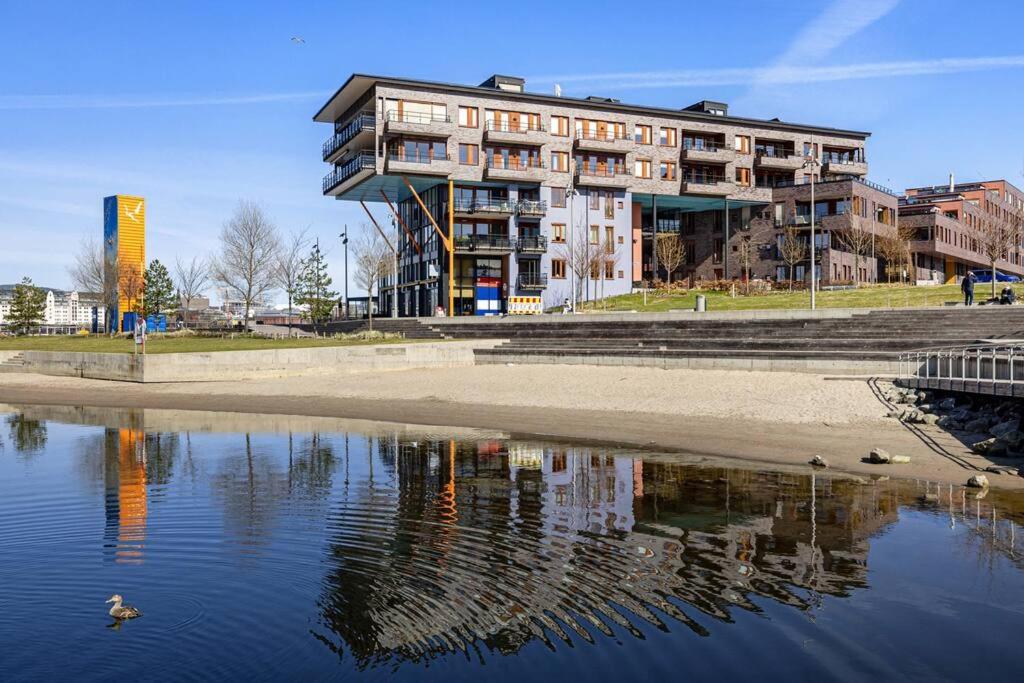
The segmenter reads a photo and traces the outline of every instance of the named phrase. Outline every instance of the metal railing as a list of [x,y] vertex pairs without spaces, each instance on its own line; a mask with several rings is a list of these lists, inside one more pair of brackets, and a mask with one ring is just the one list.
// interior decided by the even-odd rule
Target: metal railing
[[759,148],[755,147],[755,156],[760,157],[766,157],[776,159],[787,159],[798,156],[797,155],[794,149],[764,148]]
[[971,384],[978,388],[988,386],[994,394],[999,386],[1008,387],[1011,394],[1016,385],[1024,384],[1024,344],[1002,344],[995,343],[955,347],[950,347],[904,352],[899,355],[899,377],[903,380],[943,380]]
[[339,164],[328,174],[323,178],[323,187],[322,191],[325,193],[337,185],[343,182],[362,170],[376,168],[376,160],[372,150],[364,150],[359,152],[351,158],[346,160]]
[[688,184],[701,185],[714,185],[728,181],[725,175],[711,174],[703,174],[683,173],[683,181]]
[[626,176],[631,174],[628,168],[624,166],[597,166],[577,165],[577,175],[591,177],[603,177],[612,178],[620,176]]
[[857,154],[850,152],[822,152],[820,161],[823,163],[851,164],[860,163],[867,163],[863,154]]
[[548,283],[548,275],[540,273],[519,273],[517,277],[517,287],[521,289],[542,289],[547,287]]
[[683,149],[689,151],[696,151],[717,152],[724,151],[728,149],[725,145],[724,141],[720,141],[698,138],[683,138]]
[[621,141],[627,141],[631,139],[625,132],[618,134],[614,130],[610,129],[603,133],[596,131],[577,129],[575,132],[575,137],[577,140],[598,141],[610,142]]
[[485,130],[489,131],[515,133],[542,132],[546,130],[543,124],[539,124],[530,125],[525,121],[521,121],[519,125],[513,126],[510,122],[485,121]]
[[516,209],[517,214],[524,216],[542,216],[546,213],[548,206],[547,201],[522,199],[517,202]]
[[443,123],[450,122],[450,117],[446,114],[440,114],[421,112],[400,112],[396,110],[388,110],[385,116],[387,121],[393,122],[416,123],[420,124]]
[[433,162],[450,160],[450,155],[446,154],[435,154],[430,152],[409,154],[403,151],[392,151],[388,153],[387,159],[391,161],[428,164]]
[[519,237],[516,243],[516,250],[520,252],[546,252],[548,243],[546,236],[531,236]]
[[355,137],[360,132],[364,130],[374,130],[376,123],[376,118],[371,114],[359,114],[343,127],[336,131],[336,133],[323,144],[322,153],[325,160]]
[[509,199],[466,199],[457,197],[454,201],[453,207],[455,211],[463,213],[488,212],[493,213],[507,213],[511,214],[516,212],[517,207],[515,202]]
[[545,168],[543,160],[539,158],[529,158],[525,163],[522,159],[510,157],[506,160],[494,154],[494,156],[488,160],[486,167],[490,169],[517,171],[526,171]]
[[512,251],[513,247],[513,242],[508,236],[492,235],[470,235],[466,236],[456,236],[454,244],[455,249],[465,251]]

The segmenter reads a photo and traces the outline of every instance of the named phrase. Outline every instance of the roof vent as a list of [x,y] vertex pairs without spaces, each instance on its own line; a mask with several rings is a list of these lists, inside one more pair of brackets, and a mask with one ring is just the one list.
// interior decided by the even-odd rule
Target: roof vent
[[613,103],[620,103],[620,99],[606,97],[596,96],[587,96],[585,99],[592,102]]
[[480,87],[520,93],[524,92],[525,82],[523,78],[508,76],[504,76],[495,74],[480,84]]
[[682,109],[685,111],[696,111],[721,116],[728,116],[728,104],[726,103],[707,100],[703,100]]

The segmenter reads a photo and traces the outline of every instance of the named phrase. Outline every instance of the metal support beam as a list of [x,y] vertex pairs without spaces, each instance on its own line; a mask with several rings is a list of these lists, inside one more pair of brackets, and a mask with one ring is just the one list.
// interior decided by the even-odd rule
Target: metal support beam
[[[393,257],[393,273],[392,312],[392,318],[398,318],[397,308],[398,304],[398,280],[399,276],[398,269],[398,250],[387,237],[386,233],[382,230],[364,202],[361,199],[359,202],[374,226],[383,238],[388,247],[392,251]],[[372,305],[372,301],[368,301],[368,306]]]
[[[449,252],[452,250],[452,242],[439,227],[437,223],[413,186],[405,176],[401,176],[402,180],[410,191],[413,197],[419,205],[435,230],[439,238]],[[449,214],[453,217],[453,208],[449,201]],[[449,180],[449,194],[452,195],[452,184]],[[450,218],[450,222],[454,219]]]
[[454,262],[454,185],[452,180],[448,180],[448,237],[447,244],[449,260],[448,295],[448,317],[454,317],[454,271],[455,267]]
[[387,204],[393,215],[403,229],[406,235],[412,244],[418,255],[422,255],[422,250],[414,236],[402,218],[397,210],[392,204],[382,188],[379,193]]
[[382,230],[377,222],[370,212],[368,208],[362,200],[358,201],[368,216],[371,222],[384,239],[389,249],[395,254],[397,254],[397,249],[392,244],[384,231]]

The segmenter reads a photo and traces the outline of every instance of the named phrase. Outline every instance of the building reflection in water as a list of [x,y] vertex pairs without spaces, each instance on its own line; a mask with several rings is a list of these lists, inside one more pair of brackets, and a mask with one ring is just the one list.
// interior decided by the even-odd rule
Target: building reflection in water
[[868,536],[897,519],[898,493],[840,480],[815,480],[801,475],[705,468],[619,456],[600,449],[541,447],[503,441],[460,443],[445,441],[400,443],[382,438],[377,445],[377,459],[388,471],[387,484],[354,481],[331,512],[330,569],[320,604],[324,629],[314,635],[338,653],[350,653],[364,667],[478,648],[510,654],[535,638],[550,645],[578,637],[589,641],[620,628],[641,637],[641,628],[669,629],[679,624],[705,636],[714,620],[731,621],[732,609],[759,610],[754,598],[765,597],[812,614],[822,595],[844,596],[866,584]]
[[146,534],[146,526],[148,517],[146,435],[142,428],[142,421],[140,416],[136,426],[113,428],[106,428],[104,434],[105,531],[105,551],[108,557],[119,563],[142,564]]

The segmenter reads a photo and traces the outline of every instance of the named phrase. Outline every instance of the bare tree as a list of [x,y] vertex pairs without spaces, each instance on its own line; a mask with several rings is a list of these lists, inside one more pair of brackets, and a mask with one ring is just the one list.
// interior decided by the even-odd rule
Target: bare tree
[[134,263],[130,263],[121,265],[118,280],[118,286],[120,297],[125,301],[127,311],[137,313],[141,312],[145,283],[145,277],[140,266]]
[[99,296],[103,307],[108,311],[114,310],[118,302],[117,262],[116,257],[108,264],[102,243],[88,236],[80,242],[79,249],[75,256],[75,263],[67,269],[74,287],[81,293],[89,293]]
[[369,320],[369,330],[373,330],[373,294],[379,280],[393,273],[393,264],[392,253],[388,245],[377,230],[371,228],[368,224],[363,224],[361,233],[353,245],[355,264],[355,279],[357,284],[367,291],[368,300],[367,304]]
[[[600,251],[602,273],[601,286],[601,293],[600,297],[603,304],[605,300],[604,284],[606,280],[614,278],[617,267],[622,257],[622,249],[618,248],[613,235],[611,240],[606,237],[601,246]],[[607,278],[607,269],[611,270],[612,278]]]
[[183,316],[185,327],[188,328],[188,317],[191,311],[193,302],[201,296],[203,289],[209,284],[209,267],[203,259],[194,256],[190,261],[183,263],[180,259],[176,259],[174,277],[181,305],[184,311]]
[[671,285],[673,272],[682,264],[685,259],[686,255],[685,247],[678,234],[673,232],[657,234],[656,247],[656,253],[659,264],[665,268],[667,275],[667,284]]
[[221,247],[219,256],[212,265],[212,277],[244,303],[244,329],[249,330],[249,314],[255,302],[261,300],[266,294],[274,289],[276,256],[279,246],[277,230],[258,204],[241,200],[232,218],[223,226],[220,236]]
[[854,281],[860,283],[860,271],[859,266],[862,258],[868,254],[873,240],[873,234],[871,230],[866,229],[861,222],[850,216],[851,220],[848,226],[838,230],[834,230],[833,233],[842,248],[852,254],[854,258]]
[[291,233],[283,242],[276,255],[275,262],[275,276],[277,287],[286,293],[288,304],[288,336],[292,337],[292,320],[293,302],[299,288],[300,279],[304,265],[304,255],[308,247],[309,241],[304,230]]
[[882,235],[877,237],[877,246],[878,252],[886,262],[886,272],[887,282],[891,283],[895,275],[898,280],[903,266],[904,257],[906,253],[906,246],[901,240],[898,235]]
[[1008,253],[1016,242],[1021,230],[1020,219],[1014,214],[1005,211],[996,215],[986,215],[982,222],[977,233],[981,252],[989,262],[991,274],[991,297],[996,298],[996,286],[997,261],[1007,259]]
[[573,293],[573,303],[575,308],[576,304],[582,300],[584,286],[592,274],[595,262],[600,260],[601,252],[601,245],[591,243],[588,234],[582,225],[577,225],[571,237],[571,243],[560,243],[557,251],[558,255],[565,261],[574,274],[576,287]]
[[780,256],[788,268],[789,274],[789,288],[792,292],[795,266],[807,257],[807,242],[803,237],[798,227],[794,225],[785,227],[780,244]]

